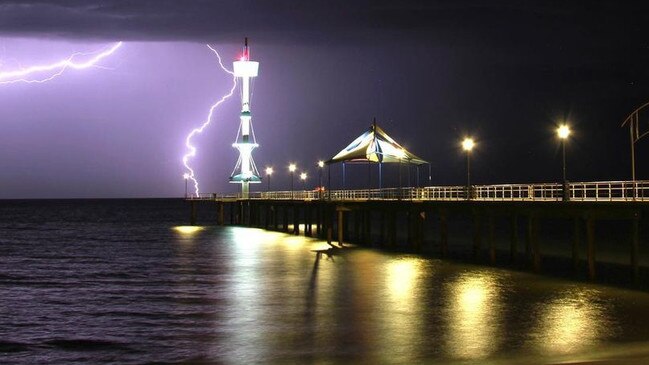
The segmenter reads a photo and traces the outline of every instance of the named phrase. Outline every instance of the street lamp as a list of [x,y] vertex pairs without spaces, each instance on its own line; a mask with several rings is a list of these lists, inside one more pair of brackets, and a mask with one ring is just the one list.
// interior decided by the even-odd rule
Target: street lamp
[[307,173],[306,172],[302,172],[300,175],[300,179],[302,180],[303,186],[303,190],[307,191],[306,190],[306,185],[305,187],[307,177]]
[[323,169],[325,164],[324,161],[321,160],[317,162],[317,163],[319,170],[319,183],[318,187],[319,195],[320,199],[322,196],[323,186],[322,179]]
[[190,176],[188,173],[185,173],[183,176],[185,184],[185,199],[187,199],[188,195],[188,187],[187,189],[188,180]]
[[289,165],[289,169],[291,177],[291,197],[293,200],[294,192],[294,173],[296,170],[296,164],[292,163]]
[[558,127],[556,131],[558,137],[561,141],[562,145],[563,175],[563,181],[565,185],[566,179],[566,152],[565,147],[566,141],[571,133],[570,127],[568,125],[564,124]]
[[462,147],[465,152],[466,150],[466,154],[467,160],[466,158],[467,172],[467,200],[471,200],[471,195],[470,172],[470,154],[475,145],[475,143],[473,139],[469,137],[466,137],[462,142]]
[[271,176],[273,173],[273,168],[271,167],[266,167],[265,171],[267,179],[267,191],[270,191],[270,184]]
[[566,123],[558,127],[556,131],[558,137],[561,141],[562,147],[562,155],[563,189],[563,200],[568,202],[570,193],[569,192],[569,187],[567,182],[566,171],[566,141],[571,133],[570,127]]

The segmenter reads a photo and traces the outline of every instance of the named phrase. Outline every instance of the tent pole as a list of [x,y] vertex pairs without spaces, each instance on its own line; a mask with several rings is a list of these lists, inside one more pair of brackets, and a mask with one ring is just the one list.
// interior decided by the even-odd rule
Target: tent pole
[[328,200],[331,200],[331,164],[328,164],[328,171],[327,176],[328,174],[328,179],[327,194]]
[[368,161],[368,199],[370,198],[372,185],[371,182],[371,163],[372,162]]
[[398,195],[398,199],[401,199],[402,187],[402,162],[400,158],[399,163],[399,186]]

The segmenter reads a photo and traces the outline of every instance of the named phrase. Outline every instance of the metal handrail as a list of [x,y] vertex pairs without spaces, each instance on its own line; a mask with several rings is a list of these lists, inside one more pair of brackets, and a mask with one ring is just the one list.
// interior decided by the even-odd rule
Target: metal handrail
[[[417,188],[413,187],[397,188],[316,191],[285,191],[253,192],[249,193],[249,199],[268,200],[317,200],[350,201],[379,200],[415,200],[438,201],[455,201],[468,200],[469,192],[471,200],[482,201],[559,201],[563,200],[578,201],[649,201],[649,180],[640,181],[610,181],[588,182],[572,182],[567,185],[567,199],[564,199],[564,185],[559,183],[515,184],[473,185],[468,190],[466,186],[433,186]],[[208,200],[241,199],[241,194],[228,194],[202,193],[197,196],[189,196],[188,200]]]

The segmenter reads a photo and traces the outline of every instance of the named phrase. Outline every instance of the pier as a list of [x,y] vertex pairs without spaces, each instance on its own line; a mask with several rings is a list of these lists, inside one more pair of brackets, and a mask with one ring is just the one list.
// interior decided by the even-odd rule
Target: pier
[[[451,222],[459,220],[470,225],[470,257],[477,262],[493,264],[503,262],[529,268],[535,272],[542,273],[545,246],[539,238],[546,221],[560,221],[572,227],[570,237],[562,237],[570,243],[572,269],[577,273],[584,270],[590,281],[597,278],[597,251],[596,232],[599,221],[620,221],[626,230],[629,274],[632,281],[638,281],[640,273],[639,253],[642,216],[648,216],[649,181],[612,181],[608,182],[584,182],[536,184],[509,184],[495,185],[411,187],[405,188],[316,191],[285,191],[251,192],[246,200],[239,195],[204,194],[186,199],[191,206],[191,224],[196,224],[198,204],[211,204],[216,207],[215,222],[220,225],[229,224],[240,225],[315,237],[342,245],[349,243],[386,249],[416,252],[432,252],[443,258],[456,252],[455,236],[467,234],[449,229]],[[503,231],[507,232],[507,244],[503,245]]]

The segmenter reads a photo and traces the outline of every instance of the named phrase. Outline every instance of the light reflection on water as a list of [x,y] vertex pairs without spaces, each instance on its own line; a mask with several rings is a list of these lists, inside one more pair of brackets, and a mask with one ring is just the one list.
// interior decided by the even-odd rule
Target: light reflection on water
[[482,359],[497,351],[499,347],[499,342],[502,338],[502,320],[501,287],[500,278],[497,273],[481,271],[462,273],[454,280],[447,283],[447,290],[446,313],[448,322],[447,329],[447,339],[446,346],[451,357],[465,359]]
[[538,326],[538,331],[535,336],[536,345],[539,349],[558,354],[567,354],[594,347],[600,342],[615,334],[616,327],[613,320],[609,317],[607,309],[604,304],[597,302],[600,294],[597,290],[578,288],[557,293],[557,296],[539,307],[537,317],[539,321]]
[[427,359],[483,361],[521,356],[528,358],[572,355],[581,358],[606,338],[604,330],[616,323],[603,304],[602,292],[591,289],[579,289],[564,283],[534,287],[534,281],[552,281],[544,278],[500,270],[445,263],[437,260],[357,249],[329,258],[323,255],[320,259],[309,250],[328,247],[321,242],[297,236],[244,228],[229,228],[232,240],[225,257],[229,260],[225,291],[230,294],[223,309],[225,320],[214,324],[216,328],[226,327],[227,338],[213,351],[225,353],[220,357],[234,362],[282,361],[296,357],[307,359],[326,359],[332,356],[344,359],[359,359],[388,363],[411,363]]
[[[32,247],[15,238],[7,239],[4,258],[9,265],[0,265],[0,280],[6,293],[0,300],[0,346],[26,346],[24,352],[3,354],[7,363],[112,363],[135,364],[150,362],[175,363],[423,363],[550,363],[592,360],[599,356],[620,356],[630,343],[634,351],[649,357],[649,330],[644,324],[649,306],[649,294],[557,280],[518,272],[441,261],[422,257],[355,248],[329,258],[310,251],[329,247],[324,242],[297,236],[238,227],[209,227],[190,233],[164,227],[153,235],[153,228],[116,235],[114,226],[102,233],[113,240],[71,240],[66,236],[47,236],[48,251],[75,253],[56,259],[43,258],[40,245]],[[110,351],[88,351],[82,346],[75,350],[66,342],[61,350],[47,341],[64,339],[75,343],[79,338],[97,340],[100,350],[110,345]],[[100,234],[96,225],[88,236]]]

